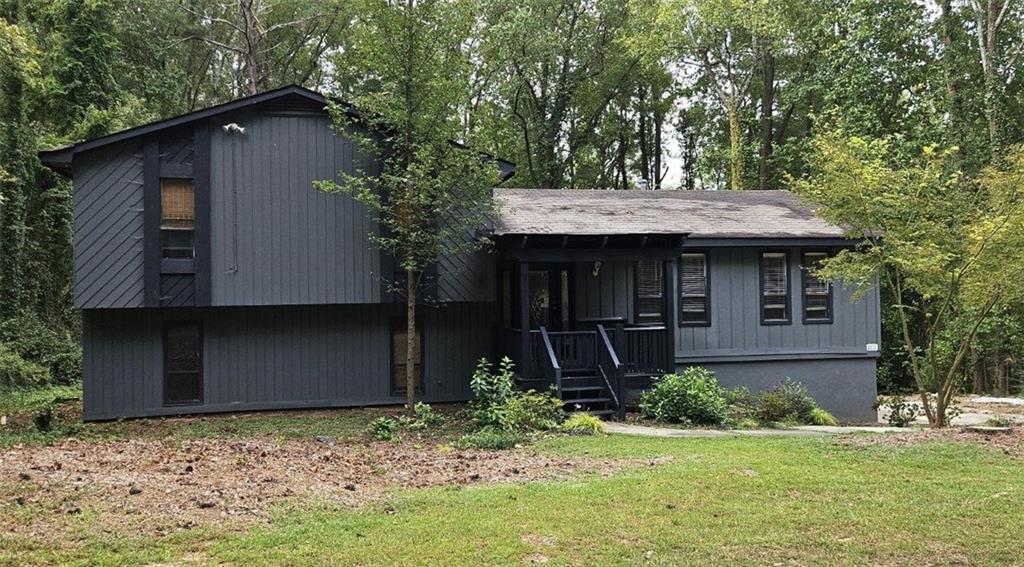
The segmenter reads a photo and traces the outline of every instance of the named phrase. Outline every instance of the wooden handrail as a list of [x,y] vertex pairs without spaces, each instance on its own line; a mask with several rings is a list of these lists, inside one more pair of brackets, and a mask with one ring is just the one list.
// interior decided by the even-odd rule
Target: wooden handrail
[[[622,389],[623,369],[616,352],[603,325],[597,324],[597,335],[600,343],[597,348],[597,362],[598,368],[616,406],[619,419],[625,418],[625,400]],[[612,379],[610,380],[608,374],[609,369],[612,373]]]
[[562,385],[562,373],[560,365],[556,355],[547,330],[545,326],[540,326],[540,334],[547,356],[545,360],[550,374],[549,378],[553,378],[558,396],[561,397]]

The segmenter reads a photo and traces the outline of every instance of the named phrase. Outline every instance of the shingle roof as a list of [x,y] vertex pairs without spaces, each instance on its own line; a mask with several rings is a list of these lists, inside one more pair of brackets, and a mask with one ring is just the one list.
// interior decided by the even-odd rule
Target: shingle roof
[[495,228],[495,235],[533,234],[586,235],[643,234],[688,234],[690,238],[842,238],[844,234],[842,228],[819,219],[809,204],[788,191],[675,191],[671,190],[649,191],[516,189],[494,189],[494,194],[499,213]]

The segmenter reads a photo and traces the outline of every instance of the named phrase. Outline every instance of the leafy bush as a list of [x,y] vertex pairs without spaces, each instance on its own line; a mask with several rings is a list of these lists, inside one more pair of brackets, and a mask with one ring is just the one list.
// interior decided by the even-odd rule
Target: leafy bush
[[500,361],[497,373],[493,373],[491,365],[487,359],[481,359],[478,363],[470,383],[474,398],[469,407],[469,413],[474,422],[480,427],[495,426],[500,426],[506,421],[507,403],[515,394],[514,373],[514,364],[507,356]]
[[1008,418],[1004,416],[995,415],[986,420],[985,425],[990,427],[1009,428],[1014,426],[1015,422]]
[[566,433],[572,435],[597,435],[605,433],[605,427],[603,422],[597,417],[587,413],[575,413],[568,418],[561,426],[561,430]]
[[876,408],[886,406],[889,410],[887,420],[890,425],[896,427],[907,427],[914,423],[919,416],[923,415],[923,410],[917,403],[909,403],[899,396],[879,398]]
[[73,384],[81,379],[81,350],[76,339],[67,333],[53,330],[46,326],[35,316],[27,315],[0,322],[0,343],[6,343],[10,349],[26,360],[48,369],[52,383],[59,385]]
[[519,436],[499,427],[493,426],[486,426],[475,432],[467,434],[460,438],[456,445],[460,448],[473,448],[487,450],[501,450],[513,448],[520,440]]
[[370,425],[370,432],[373,437],[382,441],[394,441],[397,437],[396,432],[400,424],[396,419],[385,416],[380,416],[372,421]]
[[702,367],[688,367],[682,375],[668,374],[654,380],[652,388],[642,393],[639,402],[640,411],[645,416],[660,421],[685,424],[718,425],[725,421],[727,406],[726,393],[720,385],[712,372]]
[[818,407],[814,400],[803,385],[787,377],[775,388],[762,391],[755,397],[756,417],[762,422],[784,422],[800,424],[805,423],[811,423],[811,411]]
[[0,343],[0,390],[37,387],[45,385],[50,379],[50,374],[47,368],[25,359],[17,353]]
[[827,411],[819,407],[816,407],[810,411],[810,423],[814,425],[825,426],[835,426],[839,425],[835,417]]
[[525,393],[516,393],[507,399],[503,413],[502,426],[508,431],[547,431],[556,429],[565,418],[562,401],[550,392],[538,392],[531,390]]
[[422,402],[418,402],[414,405],[413,412],[414,423],[420,428],[443,426],[444,420],[444,416],[433,408],[428,404]]

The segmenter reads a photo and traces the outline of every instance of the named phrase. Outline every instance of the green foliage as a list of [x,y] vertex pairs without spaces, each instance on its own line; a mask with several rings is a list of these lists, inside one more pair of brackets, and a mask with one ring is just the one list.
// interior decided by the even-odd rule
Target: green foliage
[[880,397],[875,407],[880,407],[884,406],[888,411],[886,419],[891,426],[898,427],[907,427],[913,424],[918,417],[923,415],[923,410],[919,404],[906,401],[902,396],[893,396],[889,397]]
[[811,425],[826,426],[835,426],[839,425],[838,420],[831,414],[827,411],[819,407],[815,407],[810,411],[809,421]]
[[26,360],[0,342],[0,391],[24,388],[32,388],[46,385],[51,379],[47,369],[33,362]]
[[682,375],[670,374],[654,379],[652,388],[642,393],[639,402],[640,411],[644,416],[660,421],[690,425],[720,425],[725,420],[727,407],[726,393],[719,384],[713,373],[702,367],[688,367]]
[[516,446],[521,440],[520,436],[503,428],[492,426],[486,426],[474,432],[465,435],[460,438],[456,445],[460,448],[467,449],[471,448],[485,450],[501,450],[510,449]]
[[81,350],[76,341],[68,332],[60,332],[49,328],[30,313],[19,317],[0,322],[0,343],[6,344],[9,349],[27,360],[46,368],[49,372],[50,380],[57,385],[69,385],[81,380]]
[[1014,421],[1004,416],[994,416],[985,421],[985,425],[992,427],[1009,428],[1015,425]]
[[505,430],[514,432],[547,431],[556,429],[565,418],[565,414],[563,410],[563,401],[550,392],[537,392],[532,389],[524,393],[518,393],[507,399],[501,425]]
[[818,406],[805,387],[800,383],[786,377],[777,387],[759,392],[755,398],[756,416],[761,422],[777,422],[803,424],[813,423],[812,418],[812,413]]
[[400,425],[399,421],[393,418],[385,416],[380,416],[371,422],[369,430],[371,435],[376,439],[382,441],[393,441],[397,439],[397,431]]
[[560,429],[565,433],[572,435],[600,435],[605,433],[605,429],[604,422],[599,418],[593,415],[581,412],[573,414],[561,424]]
[[485,359],[479,360],[470,382],[473,398],[469,406],[469,414],[478,427],[496,426],[501,427],[507,420],[508,401],[515,395],[514,364],[508,357],[503,357],[499,364],[497,373],[492,372],[492,367],[489,361]]
[[445,420],[443,415],[434,409],[428,404],[421,402],[417,402],[414,406],[413,411],[415,421],[425,427],[437,427],[443,425]]

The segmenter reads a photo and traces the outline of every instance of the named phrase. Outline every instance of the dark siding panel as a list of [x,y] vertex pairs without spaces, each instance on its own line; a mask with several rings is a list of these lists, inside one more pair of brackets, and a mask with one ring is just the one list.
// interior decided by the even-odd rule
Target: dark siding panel
[[627,321],[633,321],[634,313],[633,280],[633,262],[607,261],[602,262],[596,276],[593,272],[596,265],[592,262],[583,262],[575,264],[576,290],[576,317],[580,319],[622,317]]
[[742,356],[752,354],[801,353],[818,352],[822,354],[867,354],[866,344],[880,342],[879,301],[877,289],[871,291],[861,301],[853,302],[853,289],[836,284],[834,294],[834,322],[829,325],[804,325],[801,319],[800,270],[799,266],[800,248],[789,249],[791,286],[792,325],[760,325],[759,308],[759,248],[721,248],[709,250],[709,266],[711,278],[712,324],[708,327],[681,327],[676,336],[676,357],[701,357]]
[[[115,310],[85,311],[83,329],[86,420],[203,411],[222,411],[276,407],[321,407],[402,402],[389,394],[389,319],[403,312],[400,305],[355,305],[320,307],[203,308],[119,311]],[[442,308],[424,310],[426,400],[431,401],[465,400],[470,397],[469,382],[476,360],[490,355],[492,320],[486,315],[495,312],[491,304],[452,304]],[[169,409],[162,408],[161,331],[163,320],[198,319],[204,324],[204,406]]]
[[215,124],[211,127],[212,229],[212,304],[217,305],[251,305],[344,303],[375,303],[380,301],[379,258],[367,235],[376,230],[365,208],[348,196],[323,194],[312,187],[315,180],[336,178],[339,170],[354,174],[369,163],[356,153],[352,143],[335,134],[326,115],[294,115],[252,114],[237,119],[247,129],[244,134],[227,134]]
[[141,145],[135,143],[123,143],[75,157],[74,170],[75,181],[74,196],[75,222],[74,232],[75,256],[75,306],[81,308],[142,307],[144,287],[143,256],[143,169]]

